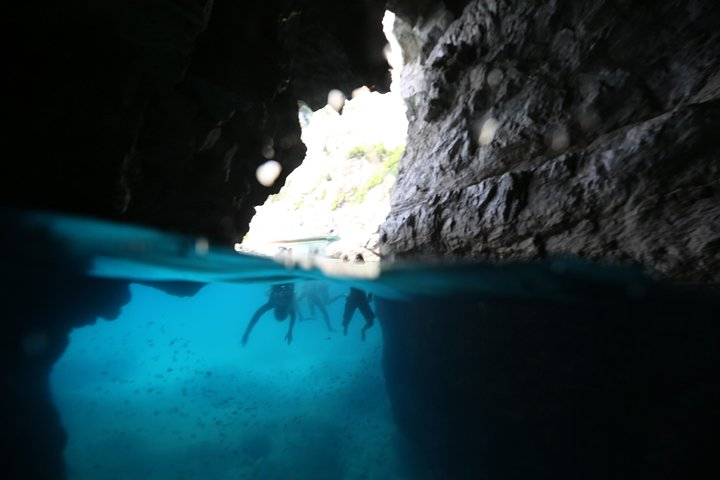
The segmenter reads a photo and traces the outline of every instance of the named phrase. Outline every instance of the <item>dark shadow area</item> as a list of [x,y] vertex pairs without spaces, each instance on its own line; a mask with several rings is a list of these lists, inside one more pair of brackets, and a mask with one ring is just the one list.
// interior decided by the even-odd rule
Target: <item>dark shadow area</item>
[[0,278],[0,303],[2,307],[3,330],[0,336],[0,378],[2,394],[0,398],[0,443],[4,446],[0,451],[0,461],[5,472],[13,472],[19,478],[55,480],[65,478],[62,452],[66,442],[66,436],[51,398],[48,380],[51,368],[68,345],[68,336],[72,328],[94,323],[98,316],[108,319],[116,319],[122,306],[130,300],[128,282],[89,278],[83,275],[86,265],[85,260],[69,254],[62,245],[46,231],[27,224],[14,215],[0,210],[0,223],[4,232],[0,239],[0,262],[3,268]]
[[720,474],[717,458],[720,441],[720,387],[717,381],[720,370],[720,326],[717,322],[720,300],[716,293],[649,283],[610,286],[601,282],[576,277],[566,283],[572,287],[571,301],[457,295],[449,298],[417,298],[409,302],[378,300],[377,308],[384,335],[384,371],[397,425],[409,440],[417,462],[428,463],[432,479],[491,478],[495,479],[540,478],[710,478]]

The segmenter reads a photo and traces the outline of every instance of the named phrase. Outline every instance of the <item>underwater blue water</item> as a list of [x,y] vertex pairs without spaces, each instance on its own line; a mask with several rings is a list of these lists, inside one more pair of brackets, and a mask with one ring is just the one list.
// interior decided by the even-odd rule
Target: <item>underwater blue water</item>
[[[433,298],[440,306],[450,294],[465,294],[467,299],[500,298],[509,301],[577,302],[589,295],[602,298],[605,287],[619,288],[628,299],[643,298],[651,282],[638,268],[603,268],[569,259],[509,265],[427,263],[423,265],[356,266],[320,261],[302,268],[211,246],[199,239],[87,219],[41,214],[23,215],[26,225],[60,245],[68,258],[58,260],[53,249],[31,247],[33,258],[93,277],[107,277],[131,281],[131,298],[114,321],[98,318],[94,324],[72,330],[68,347],[51,372],[52,396],[68,436],[64,457],[70,479],[213,479],[412,480],[421,479],[393,417],[383,370],[383,332],[378,321],[362,342],[360,334],[364,321],[357,311],[346,336],[340,331],[344,297],[327,307],[335,332],[328,331],[318,311],[313,316],[307,304],[299,304],[305,318],[297,321],[291,346],[284,341],[289,320],[280,322],[267,312],[255,327],[246,346],[240,340],[252,314],[267,301],[271,284],[293,282],[298,293],[308,281],[326,282],[331,296],[347,294],[351,286],[391,299]],[[186,280],[207,283],[193,296],[175,296],[140,282]],[[341,276],[326,276],[328,264]],[[484,312],[482,301],[476,307]]]
[[[380,367],[381,332],[378,326],[368,332],[367,342],[360,342],[361,318],[355,318],[346,337],[339,330],[329,333],[320,317],[296,323],[293,344],[287,345],[283,340],[288,322],[278,322],[269,313],[260,320],[244,349],[239,342],[251,313],[266,300],[267,285],[235,285],[218,284],[206,286],[193,297],[177,298],[151,287],[132,285],[132,299],[115,321],[98,320],[97,324],[74,330],[69,347],[52,372],[52,391],[69,436],[65,457],[71,479],[123,478],[170,479],[198,478],[213,479],[261,478],[366,479],[397,478],[392,452],[395,433]],[[342,300],[328,307],[334,327],[340,327]],[[330,293],[344,294],[344,287],[333,285]]]

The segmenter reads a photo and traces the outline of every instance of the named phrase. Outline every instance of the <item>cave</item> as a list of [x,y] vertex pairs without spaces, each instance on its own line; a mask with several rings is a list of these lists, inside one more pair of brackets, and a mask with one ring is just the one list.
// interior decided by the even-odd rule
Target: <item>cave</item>
[[[410,123],[389,213],[380,230],[381,278],[338,280],[337,288],[358,287],[373,292],[378,326],[369,332],[382,337],[382,374],[396,435],[391,446],[404,463],[396,478],[702,478],[718,476],[720,368],[717,283],[720,275],[720,6],[715,1],[551,0],[407,0],[235,2],[228,0],[13,3],[3,21],[4,167],[0,180],[4,323],[2,339],[2,459],[5,470],[22,479],[73,479],[63,456],[69,441],[51,392],[51,374],[82,328],[107,321],[131,327],[122,310],[139,296],[191,302],[223,289],[208,280],[216,265],[233,265],[233,245],[244,237],[256,207],[277,192],[306,155],[298,116],[299,102],[315,110],[325,105],[332,89],[350,97],[357,87],[385,93],[391,85],[381,21],[386,10],[396,13],[394,30],[403,54],[400,88]],[[122,246],[125,260],[159,258],[205,269],[202,274],[126,276],[97,273],[105,245]],[[328,452],[325,440],[301,442],[296,455],[320,466],[299,475],[311,478],[367,478]],[[251,430],[238,447],[254,458],[266,458],[274,447],[271,433]],[[251,265],[269,284],[308,274],[267,261]],[[282,168],[276,181],[259,183],[255,171],[270,158]],[[264,294],[252,288],[240,297],[249,305]],[[328,425],[319,432],[329,440],[341,434]],[[285,478],[276,470],[257,470],[267,478]]]

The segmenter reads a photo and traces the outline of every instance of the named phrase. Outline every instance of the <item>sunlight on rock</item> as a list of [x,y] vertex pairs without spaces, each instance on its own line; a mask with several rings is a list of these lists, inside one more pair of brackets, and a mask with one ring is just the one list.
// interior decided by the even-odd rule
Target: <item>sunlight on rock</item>
[[394,58],[394,55],[392,47],[389,42],[388,44],[386,44],[383,50],[383,54],[388,62],[388,63],[392,65],[392,62]]
[[391,90],[400,90],[400,73],[403,67],[402,48],[394,34],[395,13],[386,10],[383,20],[383,31],[388,41],[388,43],[384,50],[384,54],[388,63],[391,68],[391,75],[392,81]]
[[345,104],[346,98],[342,91],[336,89],[332,89],[328,94],[328,100],[327,102],[336,112],[341,113]]
[[364,95],[370,93],[370,89],[366,86],[362,86],[362,87],[356,89],[352,91],[352,98],[354,99],[362,95]]
[[268,161],[259,166],[256,171],[256,175],[258,182],[262,185],[266,187],[272,186],[280,174],[283,167],[276,161],[272,160],[268,160]]
[[478,141],[479,145],[485,146],[489,145],[493,140],[499,125],[499,122],[493,118],[488,118],[483,124],[480,130]]

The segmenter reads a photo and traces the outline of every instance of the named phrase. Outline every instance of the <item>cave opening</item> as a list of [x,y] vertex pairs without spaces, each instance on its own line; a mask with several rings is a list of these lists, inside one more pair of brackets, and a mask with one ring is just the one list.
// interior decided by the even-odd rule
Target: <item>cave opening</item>
[[[292,249],[297,257],[311,250],[333,258],[350,257],[360,252],[366,260],[379,260],[379,228],[390,210],[390,197],[398,172],[400,158],[404,152],[408,125],[405,103],[400,94],[400,81],[403,60],[400,46],[393,32],[395,14],[386,10],[383,20],[383,30],[388,42],[384,52],[391,67],[392,81],[388,93],[371,92],[366,86],[356,89],[348,99],[339,89],[328,92],[328,105],[314,111],[306,104],[300,101],[299,112],[303,143],[308,147],[305,159],[285,180],[282,188],[277,194],[269,196],[264,204],[257,207],[248,232],[238,250],[274,255],[279,248]],[[280,173],[277,162],[269,160],[258,169],[258,180],[272,182]],[[317,238],[316,242],[302,242],[309,238]],[[272,148],[264,154],[269,158]]]
[[[714,0],[640,2],[435,0],[238,2],[237,0],[164,1],[42,6],[14,3],[6,27],[7,90],[2,206],[94,216],[86,230],[76,221],[59,235],[32,210],[2,217],[2,302],[6,327],[2,336],[2,465],[26,478],[132,476],[215,477],[308,478],[423,478],[414,465],[429,478],[699,478],[718,477],[720,345],[717,286],[720,276],[718,132],[720,128],[720,5]],[[380,245],[395,261],[374,281],[329,283],[331,289],[374,288],[378,324],[361,345],[357,317],[342,349],[325,338],[321,320],[299,322],[291,352],[330,372],[336,356],[368,353],[367,370],[346,381],[289,370],[254,352],[265,334],[285,353],[283,324],[264,317],[245,350],[237,344],[250,314],[267,299],[268,283],[325,279],[321,273],[237,255],[231,248],[244,237],[256,206],[277,190],[306,155],[298,119],[298,99],[318,109],[335,87],[347,94],[362,84],[386,91],[388,75],[379,20],[385,7],[397,10],[407,69],[416,75],[404,91],[411,125],[391,207],[380,233]],[[342,428],[331,426],[314,394],[335,400],[350,383],[359,387],[343,398],[356,414],[389,398],[394,426],[403,434],[371,443],[361,423],[335,416]],[[292,236],[337,233],[328,219],[340,208],[359,207],[376,192],[364,172],[343,196],[318,193],[328,210],[316,212],[312,229]],[[266,375],[264,390],[243,367],[231,374],[219,355],[242,356],[306,377],[310,398],[287,391],[291,381]],[[266,416],[227,401],[217,393],[229,385],[241,385],[254,403],[267,402]],[[70,433],[69,445],[50,397],[49,372],[65,350],[71,329],[98,322],[73,334],[72,345],[54,373],[54,394]],[[167,301],[179,322],[140,318],[134,307]],[[355,401],[374,390],[378,341],[382,340],[384,389],[376,403]],[[288,399],[298,405],[290,431],[267,436]],[[102,277],[124,261],[161,290],[135,284],[137,275]],[[107,462],[62,461],[63,448],[76,455],[123,452]],[[102,239],[102,219],[150,227],[150,232],[114,224]],[[196,403],[167,401],[184,388],[202,398]],[[212,320],[222,290],[224,299],[243,298]],[[256,168],[270,159],[265,168],[278,183],[255,181]],[[231,420],[209,427],[204,412],[227,414]],[[348,146],[342,160],[358,145],[358,160],[369,164],[367,144]],[[117,337],[124,324],[138,326],[132,338]],[[92,402],[109,407],[115,418],[100,417]],[[383,433],[390,422],[368,422],[368,429]],[[323,171],[314,182],[334,183],[336,175]],[[113,391],[129,403],[116,407],[108,397]],[[169,430],[165,421],[175,415],[183,429]],[[199,351],[209,358],[202,368],[193,369]],[[152,434],[138,429],[139,418],[152,426]],[[186,471],[175,471],[171,458],[179,458]],[[270,222],[290,229],[289,217]],[[132,358],[117,351],[116,344],[133,351]],[[336,329],[340,306],[331,306]],[[139,459],[150,450],[153,466]],[[201,290],[187,281],[210,283]],[[127,390],[139,381],[146,389]]]
[[[379,324],[360,339],[361,318],[356,318],[345,338],[340,324],[348,286],[325,279],[296,282],[295,289],[301,295],[307,285],[322,283],[336,301],[326,307],[333,327],[330,332],[311,302],[297,302],[298,321],[293,345],[289,348],[282,339],[287,322],[274,322],[271,315],[259,322],[248,345],[241,345],[242,332],[254,312],[271,293],[272,283],[261,282],[250,285],[210,284],[188,294],[131,282],[131,299],[116,319],[98,321],[72,330],[67,348],[49,375],[52,397],[68,439],[63,455],[68,479],[115,478],[300,478],[327,479],[406,478],[415,467],[405,441],[394,423],[381,366],[382,334]],[[236,251],[275,255],[278,240],[318,236],[334,237],[326,256],[333,258],[361,253],[370,261],[378,260],[378,228],[389,211],[389,197],[404,149],[407,126],[404,102],[399,94],[400,48],[392,33],[394,14],[386,12],[382,24],[389,43],[384,54],[394,69],[392,90],[382,94],[364,87],[354,90],[350,99],[337,89],[328,92],[328,105],[314,112],[305,102],[298,103],[303,142],[309,148],[304,162],[283,180],[284,188],[258,208],[242,245],[236,245]],[[257,169],[257,182],[271,188],[283,168],[275,159],[272,138],[266,137],[260,153],[267,161]],[[291,245],[300,252],[304,242]],[[190,251],[199,252],[197,242]]]

